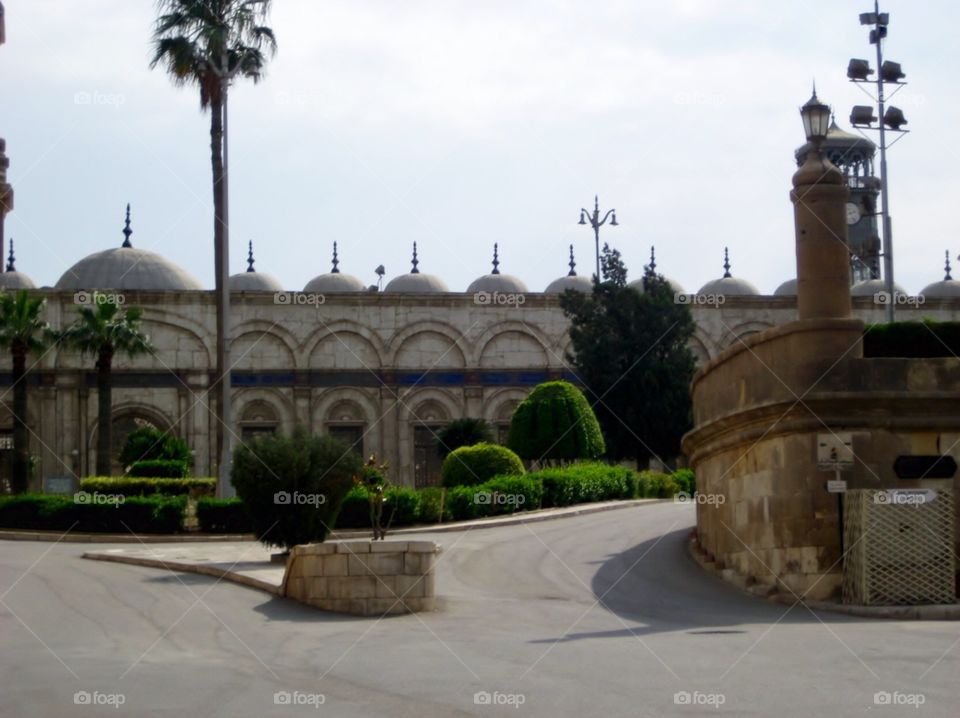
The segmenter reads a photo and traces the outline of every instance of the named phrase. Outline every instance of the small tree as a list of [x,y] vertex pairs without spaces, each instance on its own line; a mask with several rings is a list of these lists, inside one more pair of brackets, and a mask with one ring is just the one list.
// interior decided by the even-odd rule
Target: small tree
[[305,428],[299,427],[289,437],[279,434],[265,434],[237,447],[234,453],[232,483],[251,516],[254,532],[263,544],[288,549],[299,544],[323,541],[333,525],[342,503],[353,484],[353,479],[361,470],[360,459],[341,442],[330,437],[311,435]]
[[383,515],[384,507],[387,502],[386,491],[391,486],[386,474],[389,467],[386,462],[378,465],[375,455],[371,455],[359,474],[354,477],[354,483],[366,490],[369,503],[369,512],[371,524],[373,531],[373,540],[383,540],[391,524],[395,511],[395,507],[385,527],[383,524]]
[[112,472],[112,362],[117,353],[132,357],[153,351],[148,338],[140,329],[142,311],[135,307],[125,309],[116,302],[97,302],[95,308],[83,306],[79,308],[77,321],[63,332],[62,338],[65,344],[80,350],[84,354],[90,354],[96,357],[98,406],[98,433],[96,471],[99,476],[109,476]]
[[129,433],[120,452],[120,459],[124,467],[128,467],[137,462],[146,461],[181,461],[189,464],[191,457],[190,451],[186,441],[152,426],[142,426]]
[[493,431],[489,424],[483,419],[465,417],[451,421],[437,434],[437,447],[440,458],[445,458],[450,452],[463,446],[469,446],[481,443],[493,443]]
[[476,485],[487,481],[498,475],[516,476],[524,474],[525,470],[522,462],[516,453],[505,447],[496,444],[482,443],[471,446],[463,446],[451,452],[444,461],[441,470],[442,484],[447,487]]
[[13,364],[12,369],[14,445],[13,472],[11,485],[14,493],[27,491],[32,461],[29,451],[28,427],[26,422],[27,406],[26,360],[29,353],[41,353],[46,347],[51,337],[50,327],[40,316],[45,304],[43,299],[30,297],[27,290],[22,290],[14,294],[0,291],[0,346],[10,349]]
[[539,384],[525,400],[518,405],[511,420],[508,437],[508,446],[522,458],[539,464],[564,463],[579,460],[596,459],[605,452],[604,438],[592,409],[581,391],[569,382],[553,381]]

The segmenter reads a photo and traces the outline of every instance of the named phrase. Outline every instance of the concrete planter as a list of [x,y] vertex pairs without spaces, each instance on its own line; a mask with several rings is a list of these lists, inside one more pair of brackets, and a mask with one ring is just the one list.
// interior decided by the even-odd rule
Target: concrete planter
[[347,541],[332,543],[302,545],[291,548],[280,595],[329,611],[364,616],[381,616],[433,610],[435,606],[435,560],[442,547],[431,541]]

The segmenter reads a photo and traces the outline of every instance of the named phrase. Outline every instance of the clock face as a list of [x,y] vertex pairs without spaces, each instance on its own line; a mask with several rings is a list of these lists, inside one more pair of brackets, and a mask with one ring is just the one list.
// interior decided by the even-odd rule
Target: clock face
[[858,205],[851,203],[847,203],[846,208],[846,217],[848,225],[855,225],[861,218],[861,213]]

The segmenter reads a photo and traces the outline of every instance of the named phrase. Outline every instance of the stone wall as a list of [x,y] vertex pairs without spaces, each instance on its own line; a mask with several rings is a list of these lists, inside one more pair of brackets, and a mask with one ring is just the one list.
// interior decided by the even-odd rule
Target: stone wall
[[442,548],[433,542],[425,541],[349,541],[295,546],[288,559],[281,595],[329,611],[364,616],[381,616],[433,610],[435,606],[435,559]]

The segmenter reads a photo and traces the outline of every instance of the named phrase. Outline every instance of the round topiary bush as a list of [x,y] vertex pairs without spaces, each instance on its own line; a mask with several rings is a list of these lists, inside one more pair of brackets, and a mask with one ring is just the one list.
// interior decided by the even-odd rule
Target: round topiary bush
[[482,443],[461,447],[451,452],[444,460],[441,471],[443,486],[471,486],[483,483],[497,475],[522,475],[525,471],[522,461],[515,453],[506,447],[488,443]]
[[524,401],[519,404],[512,417],[508,437],[508,446],[525,460],[540,462],[565,462],[599,458],[604,452],[606,447],[599,424],[593,411],[582,392],[576,386],[564,381],[553,381],[539,384]]
[[263,544],[288,549],[299,544],[323,541],[332,528],[343,501],[361,470],[361,461],[345,444],[330,437],[313,436],[303,428],[297,428],[291,437],[271,434],[260,436],[236,448],[231,479],[250,516],[254,532]]

